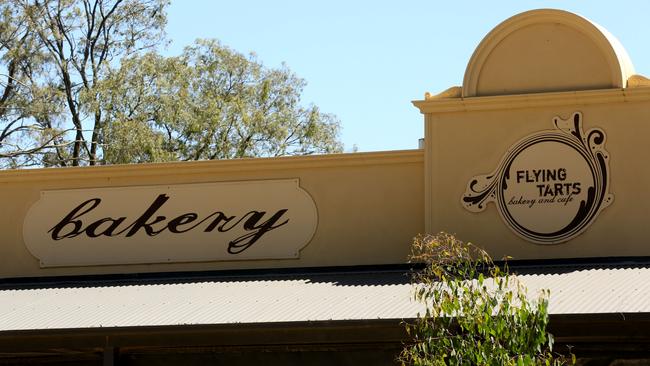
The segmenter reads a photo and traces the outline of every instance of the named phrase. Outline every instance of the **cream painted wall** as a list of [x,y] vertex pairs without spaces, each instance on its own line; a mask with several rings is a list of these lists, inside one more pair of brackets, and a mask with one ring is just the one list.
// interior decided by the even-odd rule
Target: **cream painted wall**
[[[336,266],[374,264],[405,263],[413,237],[424,230],[423,202],[424,198],[423,150],[390,152],[343,154],[339,155],[183,163],[76,168],[44,169],[0,172],[0,198],[5,213],[0,223],[0,230],[3,234],[0,249],[0,277],[41,276],[118,273],[293,267]],[[41,269],[37,259],[26,249],[22,236],[23,221],[28,208],[37,201],[43,190],[176,184],[298,178],[301,187],[312,196],[318,211],[318,225],[313,240],[300,252],[300,259],[235,261],[108,266],[64,267]]]
[[[650,155],[650,83],[648,79],[633,73],[633,67],[625,51],[617,40],[603,28],[577,15],[560,10],[542,9],[516,15],[500,24],[485,37],[469,61],[462,88],[454,87],[436,96],[426,95],[425,100],[413,102],[425,116],[425,211],[427,232],[445,231],[457,234],[459,238],[483,246],[496,258],[511,256],[517,259],[536,259],[650,255],[650,246],[646,244],[650,231],[650,169],[645,159]],[[576,112],[582,112],[584,131],[596,127],[601,128],[607,136],[605,148],[609,153],[610,183],[609,191],[614,197],[613,202],[601,212],[583,233],[565,242],[556,244],[535,244],[516,235],[502,219],[493,202],[482,212],[470,212],[462,206],[461,199],[473,177],[493,172],[509,149],[524,137],[545,130],[553,130],[553,117],[570,118]],[[549,217],[537,217],[540,221],[553,219]]]
[[[0,223],[3,242],[0,246],[0,277],[72,275],[84,274],[330,266],[405,263],[412,237],[420,233],[446,231],[485,247],[496,259],[506,255],[519,259],[530,259],[650,255],[650,246],[645,244],[650,230],[650,171],[645,160],[650,154],[650,80],[633,74],[633,68],[622,46],[604,29],[574,14],[555,10],[536,10],[514,16],[495,28],[481,43],[469,62],[463,85],[414,103],[425,116],[425,150],[301,157],[61,169],[49,169],[0,172],[0,196],[5,214]],[[296,178],[315,203],[319,214],[316,234],[297,259],[91,266],[40,269],[37,259],[27,251],[22,236],[24,215],[43,190],[157,185]],[[575,112],[582,112],[585,130],[598,126],[606,132],[611,176],[609,191],[614,195],[614,202],[603,210],[585,232],[567,242],[553,245],[534,244],[515,235],[502,220],[492,203],[480,213],[469,212],[460,203],[471,177],[492,172],[511,146],[525,136],[553,128],[552,119],[556,116],[570,118]]]
[[[503,106],[497,109],[449,113],[428,114],[429,132],[426,139],[432,147],[428,165],[432,174],[430,190],[431,215],[428,221],[430,232],[445,231],[455,233],[462,239],[484,246],[496,259],[508,255],[518,259],[558,258],[650,255],[650,247],[646,242],[650,228],[650,169],[646,163],[650,148],[647,139],[650,134],[650,98],[644,102],[621,102],[514,108],[507,108],[507,97],[502,97]],[[552,118],[558,115],[567,118],[578,111],[583,113],[585,130],[595,127],[603,128],[607,136],[606,148],[610,154],[610,191],[614,196],[613,204],[605,208],[585,232],[569,242],[552,245],[535,244],[519,238],[504,224],[493,203],[485,211],[478,213],[468,212],[461,204],[461,199],[471,178],[478,175],[492,173],[508,149],[521,138],[534,132],[553,129]],[[620,90],[612,94],[623,94]]]
[[469,97],[562,91],[586,90],[625,87],[629,77],[634,74],[634,68],[627,53],[618,40],[605,29],[587,19],[566,11],[551,9],[539,9],[518,14],[504,21],[487,34],[478,46],[469,61],[465,72],[462,91],[462,96]]
[[[557,91],[610,88],[612,84],[608,62],[596,46],[585,34],[565,25],[557,24],[532,24],[516,32],[511,33],[497,44],[483,64],[476,93],[480,96],[529,93],[542,91]],[[513,58],[517,62],[514,66]]]

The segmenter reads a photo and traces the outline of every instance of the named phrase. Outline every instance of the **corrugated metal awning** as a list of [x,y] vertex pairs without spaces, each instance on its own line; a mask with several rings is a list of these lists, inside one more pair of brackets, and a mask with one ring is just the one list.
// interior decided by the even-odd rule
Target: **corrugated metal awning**
[[[370,270],[366,269],[277,274],[225,275],[155,279],[104,279],[100,281],[64,281],[45,283],[21,283],[5,284],[0,291],[0,331],[121,327],[198,325],[393,319],[407,319],[416,317],[422,306],[412,300],[412,288],[409,283],[408,272],[403,267],[396,269]],[[543,288],[551,290],[549,312],[556,314],[650,313],[650,264],[636,263],[632,264],[537,266],[522,267],[520,277],[532,293]]]
[[411,300],[411,289],[405,270],[385,271],[358,271],[327,273],[297,273],[281,275],[223,276],[216,278],[191,278],[131,281],[109,281],[103,284],[57,283],[31,288],[11,288],[0,290],[0,331],[52,329],[220,324],[382,319],[396,319],[413,316],[421,307]]

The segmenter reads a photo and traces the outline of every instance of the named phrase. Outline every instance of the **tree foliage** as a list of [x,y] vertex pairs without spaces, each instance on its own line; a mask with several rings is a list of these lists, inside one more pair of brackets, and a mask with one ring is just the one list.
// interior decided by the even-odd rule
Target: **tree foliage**
[[[105,87],[108,97],[102,109],[106,110],[107,128],[106,158],[110,163],[150,160],[152,156],[160,160],[184,160],[219,159],[264,156],[297,155],[338,152],[340,148],[337,138],[339,123],[333,115],[321,113],[316,106],[304,107],[300,105],[300,94],[305,83],[285,67],[278,69],[267,69],[253,56],[247,57],[223,46],[215,40],[199,40],[177,57],[165,58],[152,53],[124,60],[121,68],[108,79]],[[131,144],[141,145],[141,141],[149,141],[150,148],[142,150],[132,148]],[[134,125],[144,126],[133,135]]]
[[157,53],[164,40],[167,0],[6,0],[0,4],[0,77],[4,80],[0,96],[0,127],[4,127],[5,133],[0,135],[0,160],[4,166],[44,165],[60,166],[287,155],[341,151],[341,146],[337,139],[339,123],[335,116],[320,112],[316,106],[304,107],[299,100],[305,83],[284,66],[277,69],[266,68],[253,55],[245,56],[223,46],[217,40],[199,40],[178,56],[164,57]]
[[546,330],[548,322],[548,291],[543,291],[536,300],[530,298],[525,287],[518,278],[495,264],[486,252],[471,244],[462,242],[449,234],[441,233],[435,236],[425,236],[415,239],[411,261],[425,264],[425,268],[415,276],[414,281],[416,285],[415,300],[426,305],[426,312],[420,315],[414,323],[407,326],[407,330],[414,341],[403,350],[400,359],[404,364],[421,366],[435,365],[562,365],[575,363],[575,359],[568,359],[552,352],[553,338]]
[[48,116],[57,114],[58,101],[56,93],[48,93],[42,88],[36,86],[36,82],[47,70],[48,60],[41,50],[37,35],[30,26],[29,17],[16,2],[0,2],[0,159],[6,166],[15,166],[15,161],[31,162],[38,159],[44,151],[55,146],[62,133],[46,125]]

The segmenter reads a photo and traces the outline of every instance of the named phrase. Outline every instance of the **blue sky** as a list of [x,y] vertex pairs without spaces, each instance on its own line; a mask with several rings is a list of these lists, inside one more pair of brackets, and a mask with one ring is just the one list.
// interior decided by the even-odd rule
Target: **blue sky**
[[317,105],[325,112],[337,114],[342,123],[342,139],[348,152],[355,144],[361,152],[417,148],[417,141],[423,134],[423,118],[410,101],[423,98],[425,91],[435,93],[462,83],[465,67],[474,49],[485,35],[500,22],[522,11],[540,8],[555,8],[575,12],[603,26],[619,39],[630,55],[637,73],[650,76],[650,21],[650,1],[400,1],[259,1],[173,0],[168,12],[168,37],[172,42],[165,53],[172,55],[180,53],[185,45],[191,44],[196,38],[216,38],[229,47],[243,53],[255,52],[260,60],[269,67],[278,67],[283,62],[308,83],[303,94],[303,103]]

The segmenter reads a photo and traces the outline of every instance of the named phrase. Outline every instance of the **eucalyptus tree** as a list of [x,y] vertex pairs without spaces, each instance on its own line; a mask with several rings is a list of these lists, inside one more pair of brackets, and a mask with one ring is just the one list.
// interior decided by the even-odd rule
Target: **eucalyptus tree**
[[[16,2],[0,2],[0,161],[3,166],[10,167],[39,164],[43,154],[60,143],[64,132],[53,128],[51,116],[58,114],[57,94],[48,91],[47,80],[43,81],[49,59],[41,50],[38,37],[30,26],[28,18]],[[43,85],[36,81],[42,79]]]
[[6,0],[0,3],[0,108],[0,164],[6,167],[33,165],[48,166],[64,166],[285,155],[341,151],[338,139],[339,121],[333,115],[322,113],[314,106],[304,106],[299,100],[305,83],[286,67],[267,68],[253,55],[242,55],[213,40],[197,41],[178,56],[164,57],[158,53],[165,44],[166,0]]
[[316,106],[302,106],[300,98],[305,82],[284,66],[275,69],[265,67],[252,55],[246,56],[225,47],[215,40],[199,40],[194,45],[188,46],[181,56],[165,58],[155,54],[149,54],[124,60],[120,69],[107,80],[105,104],[101,107],[106,113],[106,135],[105,158],[110,163],[120,163],[132,161],[223,159],[262,156],[300,155],[338,152],[342,148],[337,138],[340,123],[335,116],[321,112]]
[[[39,76],[40,86],[46,88],[54,98],[63,102],[59,114],[50,116],[51,120],[63,120],[73,132],[71,141],[67,144],[57,145],[54,160],[47,162],[54,165],[79,165],[85,160],[91,165],[97,164],[100,159],[100,139],[103,117],[100,102],[103,97],[99,84],[110,74],[113,64],[121,59],[158,45],[163,39],[163,31],[166,21],[165,11],[166,1],[162,0],[9,0],[21,13],[29,29],[33,34],[49,64],[44,74]],[[47,127],[54,128],[52,121],[48,121]]]

